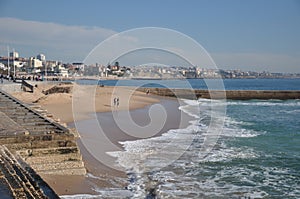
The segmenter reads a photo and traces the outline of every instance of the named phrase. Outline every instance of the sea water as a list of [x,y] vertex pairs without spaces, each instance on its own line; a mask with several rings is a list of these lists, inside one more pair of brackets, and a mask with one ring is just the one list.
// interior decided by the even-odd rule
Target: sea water
[[[199,89],[214,89],[209,87],[206,85],[211,85],[220,81],[220,79],[191,79],[169,80],[132,80],[121,79],[119,80],[77,80],[76,82],[80,84],[87,85],[93,85],[116,86],[130,86],[137,87],[135,86],[148,87],[157,87],[180,88],[186,88],[188,84],[190,86],[188,88]],[[296,79],[223,79],[222,81],[226,90],[300,90],[300,78]]]
[[[201,99],[197,100],[184,100],[185,104],[181,106],[180,110],[192,116],[189,126],[185,129],[177,129],[171,130],[158,137],[133,141],[128,141],[120,143],[124,146],[124,151],[111,152],[110,155],[117,157],[116,163],[124,168],[127,172],[129,185],[125,188],[115,189],[98,189],[99,195],[95,196],[88,195],[63,197],[67,198],[190,198],[300,198],[300,100],[268,100],[224,101]],[[219,113],[212,113],[212,107],[227,106],[226,114],[219,114],[224,120],[224,124],[219,132],[215,132],[219,137],[205,156],[201,156],[203,144],[208,135],[212,117],[217,118]],[[184,149],[184,153],[168,165],[164,165],[165,160],[180,149]],[[164,148],[165,144],[170,147]]]
[[[194,198],[300,198],[300,100],[258,100],[236,101],[232,100],[224,101],[201,99],[197,100],[184,100],[185,104],[178,108],[193,118],[186,129],[172,129],[161,136],[142,140],[122,142],[125,151],[110,152],[109,154],[117,158],[116,164],[122,167],[127,171],[128,179],[124,179],[130,184],[125,188],[105,188],[95,187],[96,195],[83,195],[66,196],[62,198]],[[224,87],[228,90],[300,90],[300,79],[224,79]],[[107,80],[102,81],[84,80],[78,82],[82,84],[100,84],[110,86],[131,86],[158,87],[162,85],[173,88],[181,88],[182,81],[188,81],[191,87],[197,89],[207,89],[206,83],[213,80],[190,79],[190,80]],[[202,156],[204,143],[208,136],[208,131],[213,117],[218,120],[218,116],[225,121],[221,131],[218,127],[217,132],[210,132],[218,135],[216,142],[209,150],[206,155]],[[226,106],[226,114],[218,113],[212,114],[212,107]],[[166,165],[166,160],[175,156],[185,151],[180,157]],[[167,144],[168,148],[162,148]]]

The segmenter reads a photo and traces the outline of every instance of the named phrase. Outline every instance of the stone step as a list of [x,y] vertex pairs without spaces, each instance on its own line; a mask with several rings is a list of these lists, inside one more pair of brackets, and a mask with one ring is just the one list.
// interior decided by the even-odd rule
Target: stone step
[[[31,176],[33,175],[37,176],[35,172],[31,169],[30,168],[31,173],[24,169],[15,157],[8,151],[6,147],[0,146],[0,169],[4,175],[3,178],[6,179],[2,182],[6,183],[3,185],[8,187],[8,192],[11,192],[13,196],[12,198],[39,198],[44,199],[42,198],[47,198],[45,194],[42,191],[37,182],[37,181],[41,182],[41,179],[38,179]],[[48,190],[54,193],[51,189],[47,187]],[[10,171],[12,167],[13,171]],[[45,183],[43,186],[47,186]]]
[[39,174],[50,175],[86,175],[86,169],[83,167],[79,168],[66,168],[68,169],[64,168],[60,169],[47,170],[39,171]]
[[[47,148],[40,148],[32,150],[32,156],[36,157],[40,157],[55,155],[65,155],[74,154],[78,154],[79,152],[78,148],[74,145],[73,147],[65,147]],[[28,150],[19,150],[18,153],[23,157],[28,156]]]
[[26,128],[28,130],[57,130],[59,129],[55,126],[49,125],[50,124],[44,125],[32,125],[25,123],[24,123],[19,126],[22,126],[24,128]]
[[9,107],[0,107],[0,110],[3,112],[5,112],[9,114],[15,114],[13,113],[17,114],[19,113],[20,115],[24,115],[28,114],[30,115],[34,115],[38,116],[39,115],[31,111],[30,110],[19,106],[17,107],[7,106]]
[[38,118],[40,119],[34,118],[17,118],[15,121],[15,122],[20,123],[42,123],[49,124],[49,122],[44,120],[45,119]]
[[[30,121],[32,122],[27,121],[26,124],[28,126],[42,126],[49,125],[49,122],[41,121]],[[25,123],[24,120],[23,122]],[[23,126],[22,124],[21,126]]]
[[39,117],[35,114],[27,111],[26,112],[24,111],[20,111],[14,110],[16,111],[9,111],[5,110],[1,111],[0,109],[0,111],[11,117],[18,119],[25,118],[23,117],[32,118],[37,118]]
[[31,165],[32,164],[49,164],[58,162],[75,161],[81,161],[81,155],[78,153],[69,153],[71,154],[61,155],[56,154],[54,155],[47,155],[46,157],[44,156],[40,156],[34,157],[36,156],[31,156],[26,158],[26,162]]
[[8,107],[0,107],[0,111],[4,112],[8,114],[14,114],[25,115],[27,114],[38,115],[36,114],[33,112],[32,112],[29,110],[19,106],[17,107],[15,107],[8,105]]
[[12,101],[6,100],[8,101],[2,101],[4,100],[1,101],[0,99],[0,107],[9,107],[10,108],[15,107],[19,107],[21,106],[17,103]]
[[82,161],[66,161],[64,162],[59,162],[43,164],[31,164],[31,166],[34,170],[38,172],[52,170],[63,170],[67,168],[69,169],[73,169],[84,168],[84,165]]
[[24,118],[24,117],[28,120],[39,122],[40,121],[45,121],[49,123],[47,124],[52,124],[43,118],[35,115],[27,116],[28,115],[22,116],[21,116],[6,114],[14,120],[23,120]]

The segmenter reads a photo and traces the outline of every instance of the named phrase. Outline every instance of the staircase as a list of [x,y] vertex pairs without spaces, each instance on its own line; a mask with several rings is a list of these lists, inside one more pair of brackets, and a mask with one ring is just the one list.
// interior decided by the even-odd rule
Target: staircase
[[59,198],[53,190],[29,167],[22,167],[19,163],[6,147],[0,145],[0,184],[3,189],[3,186],[6,190],[2,192],[1,197],[5,198],[36,199],[36,198],[43,199],[54,198]]
[[4,145],[14,154],[20,155],[37,173],[42,174],[83,175],[86,173],[79,148],[78,148],[74,134],[67,128],[45,117],[41,114],[4,91],[0,90],[0,145]]
[[57,123],[52,122],[35,111],[28,106],[21,102],[17,99],[11,96],[7,93],[3,91],[0,90],[0,112],[4,113],[6,115],[12,120],[28,131],[30,135],[39,135],[53,133],[59,133],[57,134],[64,133],[69,133],[69,130],[63,126]]

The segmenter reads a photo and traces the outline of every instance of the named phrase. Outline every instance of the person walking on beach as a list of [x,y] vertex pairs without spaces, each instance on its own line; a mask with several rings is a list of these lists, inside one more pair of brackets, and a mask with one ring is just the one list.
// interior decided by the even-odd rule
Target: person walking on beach
[[0,77],[1,81],[1,84],[3,84],[3,75],[2,73]]
[[114,108],[118,108],[120,103],[119,98],[120,97],[115,97],[113,100],[113,104]]
[[119,107],[119,97],[117,97],[116,102],[117,107]]
[[116,104],[116,96],[113,100],[113,105],[115,108]]

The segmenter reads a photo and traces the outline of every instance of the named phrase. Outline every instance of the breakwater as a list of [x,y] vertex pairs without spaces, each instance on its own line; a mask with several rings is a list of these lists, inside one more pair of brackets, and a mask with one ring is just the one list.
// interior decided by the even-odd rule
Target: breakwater
[[281,100],[296,99],[300,99],[300,91],[275,91],[267,90],[269,91],[263,90],[229,90],[225,91],[211,90],[204,90],[184,89],[180,89],[158,88],[145,88],[141,87],[136,90],[161,96],[172,97],[191,99],[205,98],[208,99],[223,99],[240,100],[261,99],[259,100],[277,99]]

